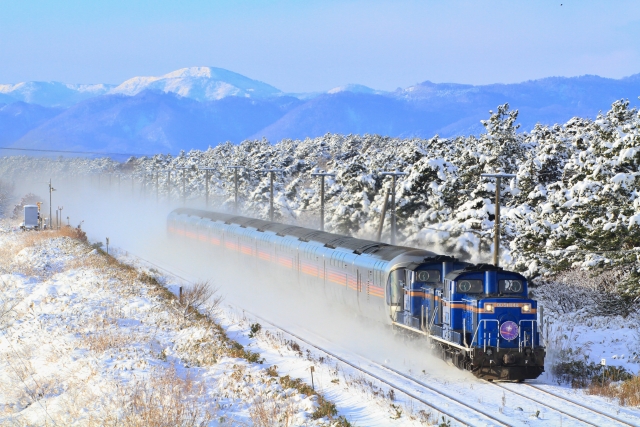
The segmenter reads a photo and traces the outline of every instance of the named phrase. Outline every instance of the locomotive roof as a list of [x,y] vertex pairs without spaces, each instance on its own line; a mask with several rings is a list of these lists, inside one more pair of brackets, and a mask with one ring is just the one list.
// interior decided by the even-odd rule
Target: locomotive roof
[[455,280],[461,275],[466,273],[477,272],[493,271],[504,272],[518,275],[525,279],[521,274],[516,272],[505,270],[501,267],[490,264],[472,264],[462,269],[455,270],[448,273],[444,278],[450,280]]
[[228,224],[236,224],[242,227],[250,227],[262,231],[269,231],[282,236],[291,236],[303,241],[312,241],[320,243],[327,247],[334,248],[342,248],[350,250],[357,254],[375,254],[376,258],[390,261],[407,252],[413,252],[422,257],[430,257],[438,255],[431,252],[408,247],[390,245],[385,243],[362,239],[296,226],[230,214],[187,208],[180,208],[173,211],[179,214],[184,214],[224,222]]

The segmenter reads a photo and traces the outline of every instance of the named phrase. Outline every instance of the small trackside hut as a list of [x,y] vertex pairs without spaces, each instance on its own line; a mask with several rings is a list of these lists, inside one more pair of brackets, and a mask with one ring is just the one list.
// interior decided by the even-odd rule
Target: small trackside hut
[[24,215],[23,221],[20,227],[23,230],[38,230],[41,228],[40,209],[39,205],[25,205],[23,209]]

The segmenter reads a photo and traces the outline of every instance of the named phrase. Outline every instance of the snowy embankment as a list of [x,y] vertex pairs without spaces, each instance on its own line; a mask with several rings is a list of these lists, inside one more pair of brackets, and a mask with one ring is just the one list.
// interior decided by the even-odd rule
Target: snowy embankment
[[[148,425],[152,426],[293,425],[380,425],[429,425],[438,415],[417,409],[407,410],[387,390],[355,383],[337,365],[313,359],[295,342],[258,331],[248,322],[213,305],[201,304],[195,298],[189,308],[186,289],[182,302],[167,289],[176,290],[178,286],[144,268],[125,265],[69,235],[74,233],[68,230],[61,233],[15,233],[4,227],[0,233],[0,328],[0,425]],[[308,376],[311,365],[316,368],[315,390],[298,378]],[[193,310],[195,306],[215,318],[215,322]]]

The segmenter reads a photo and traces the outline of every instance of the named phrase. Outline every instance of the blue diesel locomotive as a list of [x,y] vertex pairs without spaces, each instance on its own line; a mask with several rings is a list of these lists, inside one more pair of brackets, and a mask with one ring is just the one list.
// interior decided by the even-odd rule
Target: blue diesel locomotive
[[236,252],[247,258],[247,262],[273,265],[275,271],[287,275],[304,290],[321,293],[331,301],[337,301],[361,315],[426,337],[435,351],[443,358],[483,379],[520,381],[537,378],[544,370],[545,348],[541,345],[536,301],[528,298],[527,280],[520,274],[487,264],[473,265],[427,251],[355,238],[279,223],[215,212],[183,208],[175,210],[168,215],[167,230],[170,236],[179,236],[218,249],[223,253]]

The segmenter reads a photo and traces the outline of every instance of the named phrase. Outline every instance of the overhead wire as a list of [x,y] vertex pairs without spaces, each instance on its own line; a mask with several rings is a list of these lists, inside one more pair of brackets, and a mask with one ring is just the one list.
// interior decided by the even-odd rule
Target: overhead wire
[[8,147],[0,147],[0,150],[24,151],[29,152],[43,152],[56,153],[79,154],[93,154],[102,155],[125,156],[155,156],[152,154],[128,153],[99,152],[90,151],[74,150],[63,150],[41,149],[20,148]]

